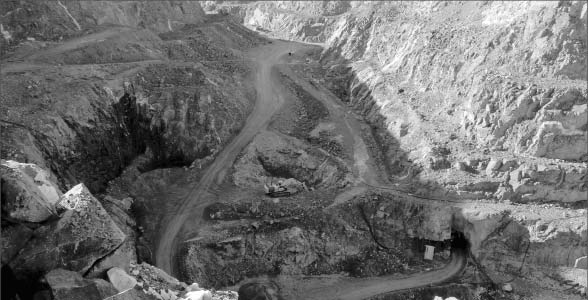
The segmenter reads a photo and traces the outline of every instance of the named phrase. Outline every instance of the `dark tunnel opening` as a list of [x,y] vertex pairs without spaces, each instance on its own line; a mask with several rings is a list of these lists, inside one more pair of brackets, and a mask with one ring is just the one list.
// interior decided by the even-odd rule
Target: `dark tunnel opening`
[[454,250],[458,250],[466,252],[468,252],[470,248],[470,243],[468,239],[466,237],[463,232],[455,230],[452,230],[451,237],[451,249]]

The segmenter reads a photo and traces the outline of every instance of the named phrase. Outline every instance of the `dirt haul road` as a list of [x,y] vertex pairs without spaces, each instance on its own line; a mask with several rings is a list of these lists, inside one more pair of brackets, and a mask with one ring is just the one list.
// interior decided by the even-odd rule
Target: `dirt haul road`
[[425,286],[430,286],[448,281],[452,278],[461,273],[466,263],[465,253],[461,250],[457,250],[452,252],[452,259],[450,263],[441,269],[429,272],[417,274],[413,276],[399,279],[392,276],[385,276],[373,278],[345,280],[326,288],[321,288],[316,290],[308,289],[304,291],[300,294],[298,299],[317,299],[349,300],[364,299],[390,292]]
[[174,259],[176,247],[178,243],[177,236],[188,217],[195,218],[201,218],[204,207],[212,203],[211,199],[204,196],[208,190],[214,183],[220,183],[233,163],[237,156],[259,131],[267,126],[272,116],[284,102],[280,92],[275,89],[281,85],[275,83],[277,76],[272,76],[272,68],[281,61],[281,57],[292,51],[305,46],[301,44],[275,41],[273,43],[256,49],[249,55],[257,64],[255,83],[257,98],[253,111],[248,118],[245,125],[240,132],[222,151],[204,173],[201,180],[175,208],[175,212],[161,232],[156,252],[156,263],[158,267],[173,275],[177,275],[174,269]]
[[[214,197],[207,197],[207,191],[216,184],[220,184],[238,155],[260,130],[266,127],[273,114],[279,110],[283,103],[286,91],[272,71],[276,65],[284,63],[283,57],[289,53],[311,46],[302,44],[274,41],[273,44],[259,48],[249,57],[258,63],[255,80],[258,94],[254,110],[247,120],[246,124],[237,137],[226,147],[222,151],[204,173],[200,182],[175,207],[166,226],[162,230],[156,253],[156,265],[171,274],[176,276],[174,259],[179,241],[178,236],[183,225],[190,218],[202,218],[202,212],[206,206],[214,202]],[[400,279],[389,276],[359,279],[347,278],[328,286],[317,285],[313,287],[295,291],[292,299],[361,299],[388,292],[440,283],[450,279],[461,271],[465,264],[465,254],[456,251],[452,256],[452,260],[445,268]],[[331,114],[339,118],[348,133],[353,135],[353,139],[356,167],[362,182],[387,184],[373,178],[373,162],[367,163],[369,159],[365,146],[358,133],[359,126],[350,116],[346,116],[343,108],[335,102],[332,94],[313,88],[289,71],[291,77],[306,90],[326,104]],[[363,191],[365,187],[358,185],[350,191]]]

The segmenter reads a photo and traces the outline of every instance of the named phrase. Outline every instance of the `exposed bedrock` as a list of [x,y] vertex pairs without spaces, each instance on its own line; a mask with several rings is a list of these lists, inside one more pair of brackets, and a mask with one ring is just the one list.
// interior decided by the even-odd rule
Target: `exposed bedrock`
[[263,131],[253,139],[242,155],[235,163],[233,176],[235,184],[239,186],[260,189],[271,181],[292,178],[308,187],[319,188],[342,187],[348,184],[351,179],[350,171],[343,161],[325,152],[315,148],[311,148],[309,144],[295,138],[285,136],[269,131]]
[[[297,33],[301,30],[289,19],[301,18],[312,23],[318,16],[327,19],[335,17],[335,22],[322,22],[326,34],[325,48],[320,57],[324,67],[322,72],[315,75],[315,79],[327,86],[375,126],[375,133],[388,173],[399,178],[408,178],[420,174],[416,179],[423,181],[437,181],[454,197],[508,199],[524,201],[553,201],[574,202],[586,200],[586,186],[576,179],[584,178],[588,156],[587,110],[586,67],[586,4],[580,1],[528,3],[442,2],[402,3],[382,2],[337,4],[328,1],[304,3],[267,3],[209,2],[203,7],[213,10],[224,9],[243,18],[244,25],[250,23],[274,34],[309,41],[314,39]],[[580,175],[557,182],[536,178],[520,183],[504,181],[505,174],[519,167],[531,169],[558,163],[563,173]],[[514,164],[492,173],[483,172],[490,159],[513,160]],[[435,195],[442,191],[430,190],[428,194]],[[454,165],[457,172],[448,172]]]

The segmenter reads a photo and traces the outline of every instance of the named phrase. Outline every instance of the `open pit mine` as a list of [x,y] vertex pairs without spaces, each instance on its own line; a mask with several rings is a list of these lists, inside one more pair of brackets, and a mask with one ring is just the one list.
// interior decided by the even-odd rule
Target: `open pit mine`
[[5,0],[0,1],[1,294],[2,300],[355,300],[586,300],[587,276],[588,130],[587,3],[583,1],[133,1]]

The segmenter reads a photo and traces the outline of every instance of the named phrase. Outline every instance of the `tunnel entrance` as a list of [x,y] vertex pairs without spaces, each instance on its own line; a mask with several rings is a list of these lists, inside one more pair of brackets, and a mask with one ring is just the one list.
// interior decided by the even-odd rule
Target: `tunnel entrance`
[[469,251],[470,247],[470,244],[468,240],[465,236],[463,232],[454,230],[452,230],[451,237],[451,247],[452,251],[454,250]]

